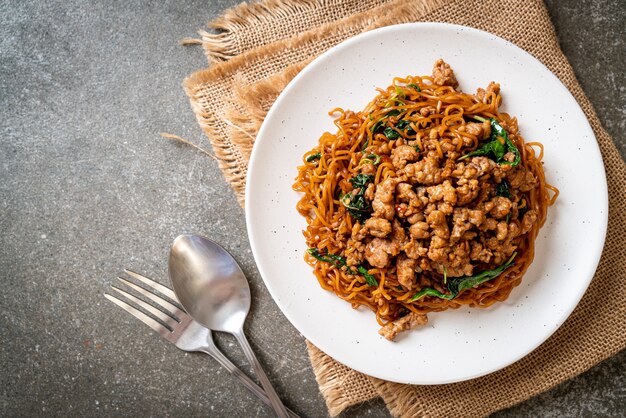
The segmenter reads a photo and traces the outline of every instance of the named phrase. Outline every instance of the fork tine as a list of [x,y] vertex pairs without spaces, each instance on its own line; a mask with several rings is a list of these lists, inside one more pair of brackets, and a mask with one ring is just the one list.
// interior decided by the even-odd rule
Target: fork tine
[[162,336],[166,338],[171,334],[171,331],[166,327],[152,318],[118,298],[111,295],[105,293],[104,296],[109,300],[128,312],[129,313],[151,328]]
[[111,288],[125,296],[127,298],[134,302],[142,308],[152,314],[168,326],[173,329],[178,323],[178,321],[170,315],[169,315],[154,307],[146,302],[123,290],[112,285]]
[[147,285],[157,289],[160,292],[166,296],[177,302],[179,302],[173,290],[147,277],[133,271],[126,269],[123,271],[130,276],[142,282]]
[[146,289],[135,284],[122,277],[118,277],[119,280],[130,287],[158,304],[166,309],[170,312],[174,313],[181,310],[180,309],[168,301]]

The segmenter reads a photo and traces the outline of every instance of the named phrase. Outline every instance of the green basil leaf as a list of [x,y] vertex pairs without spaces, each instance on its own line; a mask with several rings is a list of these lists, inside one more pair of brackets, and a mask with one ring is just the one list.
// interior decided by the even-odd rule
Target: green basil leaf
[[448,288],[456,297],[461,291],[472,288],[487,281],[491,280],[497,277],[508,268],[514,264],[513,260],[516,257],[517,253],[513,253],[510,259],[502,265],[492,270],[487,270],[475,275],[467,277],[459,277],[449,278]]
[[410,121],[403,119],[397,122],[395,126],[395,127],[400,130],[405,130],[408,128],[410,128]]
[[496,185],[496,195],[499,196],[505,197],[511,199],[512,197],[509,187],[510,187],[508,181],[505,179]]
[[497,139],[498,135],[499,136],[505,139],[505,143],[502,147],[506,147],[506,151],[501,155],[504,156],[504,153],[509,152],[513,153],[515,157],[513,163],[502,159],[502,156],[495,161],[500,164],[516,166],[521,162],[521,156],[519,151],[515,145],[510,139],[506,130],[493,118],[490,120],[491,128],[491,138]]
[[386,137],[390,140],[394,140],[400,137],[401,136],[398,132],[393,129],[389,127],[386,127],[383,132]]
[[[349,267],[346,266],[346,260],[344,257],[334,254],[329,253],[325,254],[321,254],[317,248],[310,248],[306,251],[315,258],[320,261],[330,263],[334,265],[338,268],[346,267],[346,273],[353,275],[358,274]],[[373,286],[378,286],[378,282],[373,275],[369,274],[366,268],[360,265],[359,265],[357,269],[358,273],[364,277],[368,285]]]
[[[521,160],[521,156],[517,148],[510,139],[507,132],[494,118],[490,118],[491,134],[489,140],[479,148],[459,158],[458,160],[462,160],[474,156],[488,156],[499,164],[517,166]],[[509,162],[502,157],[508,152],[515,154],[515,158],[513,162]],[[483,122],[487,119],[477,116],[472,116],[472,118]],[[498,138],[500,137],[504,139],[504,145]]]
[[313,154],[312,154],[306,158],[306,162],[312,162],[321,158],[321,153],[315,153]]
[[370,174],[366,174],[360,173],[355,176],[348,181],[352,184],[353,188],[364,188],[368,182],[372,181],[374,176]]
[[366,187],[369,182],[373,180],[373,175],[360,173],[349,180],[352,185],[357,192],[355,193],[346,193],[341,199],[342,204],[345,206],[349,214],[356,220],[362,223],[370,217],[371,207],[364,195],[367,187]]
[[425,296],[432,296],[440,298],[449,300],[453,299],[456,295],[448,294],[444,294],[433,288],[427,287],[426,287],[414,295],[411,299],[411,301],[414,301],[419,299]]
[[488,142],[483,145],[477,149],[459,158],[458,157],[458,161],[474,156],[482,156],[491,154],[492,152],[493,143],[492,142]]
[[379,285],[375,277],[372,275],[368,273],[367,269],[364,267],[360,265],[357,269],[359,273],[360,274],[364,277],[368,285],[373,286],[377,286]]
[[503,144],[496,138],[497,139],[492,142],[491,152],[492,151],[495,161],[497,162],[501,161],[503,157],[506,152],[505,145]]
[[384,120],[385,119],[381,119],[371,128],[371,132],[375,133],[383,126]]
[[450,293],[446,294],[430,287],[424,288],[412,297],[410,301],[414,301],[426,296],[432,296],[444,299],[451,300],[455,298],[461,291],[472,288],[497,277],[508,268],[515,264],[513,261],[517,254],[518,253],[514,253],[507,262],[498,267],[491,270],[486,270],[473,276],[447,277],[447,286]]
[[526,206],[523,207],[518,209],[518,219],[522,219],[525,213],[529,210],[528,205],[527,203]]

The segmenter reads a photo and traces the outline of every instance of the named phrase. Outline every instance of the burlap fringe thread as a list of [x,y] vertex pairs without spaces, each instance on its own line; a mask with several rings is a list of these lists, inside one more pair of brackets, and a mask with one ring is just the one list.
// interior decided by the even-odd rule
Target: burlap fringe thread
[[160,134],[161,137],[172,141],[181,143],[191,147],[217,161],[220,161],[217,157],[204,148],[199,146],[188,140],[177,135],[173,134],[162,132]]
[[[201,39],[190,38],[183,40],[183,44],[202,44],[209,63],[228,60],[254,47],[265,45],[278,40],[287,38],[315,27],[366,11],[392,0],[362,0],[358,1],[348,0],[267,0],[262,2],[243,3],[226,11],[218,18],[209,23],[208,27],[218,32],[213,34],[204,30],[197,31]],[[274,30],[270,31],[259,31],[257,26],[271,24]],[[298,26],[294,28],[292,24],[279,24],[285,22],[293,23],[293,16],[299,16]]]
[[[208,60],[217,62],[229,59],[241,53],[242,49],[237,34],[247,30],[256,25],[290,18],[295,14],[305,14],[310,11],[314,11],[323,1],[313,0],[305,0],[298,2],[287,0],[269,0],[262,3],[243,3],[227,11],[220,17],[209,23],[209,27],[219,32],[217,33],[210,33],[206,31],[198,31],[202,38],[201,42],[205,50]],[[270,43],[272,39],[268,38],[265,43]]]

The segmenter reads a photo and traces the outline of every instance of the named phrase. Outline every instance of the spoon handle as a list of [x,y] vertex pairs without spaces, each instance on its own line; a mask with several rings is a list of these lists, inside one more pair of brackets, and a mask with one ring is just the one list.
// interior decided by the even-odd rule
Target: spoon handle
[[[255,395],[268,406],[272,407],[271,402],[264,391],[226,357],[224,355],[219,349],[213,345],[202,349],[204,353],[208,354],[212,357],[223,367],[235,377],[251,392]],[[290,418],[301,418],[293,411],[287,408]]]
[[272,406],[278,417],[283,418],[290,418],[286,408],[283,404],[271,383],[267,377],[248,342],[242,329],[241,329],[233,333],[251,364],[262,386],[272,405]]

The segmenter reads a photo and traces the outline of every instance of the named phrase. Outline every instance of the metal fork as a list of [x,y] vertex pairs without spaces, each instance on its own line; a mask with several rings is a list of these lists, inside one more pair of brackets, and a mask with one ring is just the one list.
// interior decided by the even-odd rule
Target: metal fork
[[[189,352],[202,352],[211,356],[243,384],[248,389],[267,405],[271,407],[271,402],[263,390],[238,368],[218,349],[213,340],[211,330],[194,321],[186,312],[154,292],[155,290],[179,304],[179,302],[173,290],[151,279],[133,271],[125,269],[125,273],[146,285],[150,290],[137,285],[122,277],[117,277],[120,281],[137,292],[153,301],[162,308],[166,313],[150,304],[115,286],[111,286],[111,288],[159,319],[162,323],[156,320],[118,297],[105,293],[105,297],[147,325],[181,350]],[[288,410],[291,417],[299,418],[295,412]]]

